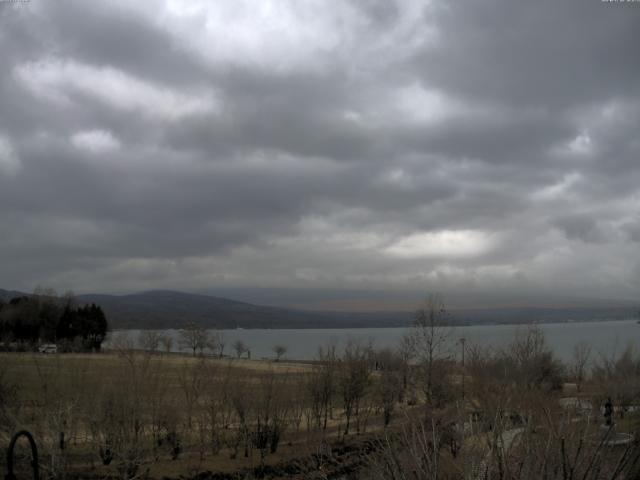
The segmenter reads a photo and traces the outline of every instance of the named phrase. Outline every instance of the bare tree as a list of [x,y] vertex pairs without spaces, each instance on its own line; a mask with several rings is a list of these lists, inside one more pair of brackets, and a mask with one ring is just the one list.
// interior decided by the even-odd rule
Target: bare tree
[[578,390],[580,390],[582,384],[585,379],[587,371],[587,366],[590,360],[591,353],[591,349],[590,345],[583,341],[575,345],[573,353],[573,363],[571,367],[571,373],[573,378],[576,383]]
[[181,346],[190,350],[193,352],[193,356],[195,356],[198,350],[202,354],[204,350],[209,345],[209,336],[207,331],[193,322],[188,322],[184,329],[180,330]]
[[173,345],[173,339],[171,336],[164,334],[166,335],[161,335],[159,339],[159,343],[161,344],[163,349],[166,353],[170,353],[172,349]]
[[210,343],[210,348],[214,355],[218,357],[218,358],[222,358],[224,353],[224,349],[226,345],[226,341],[223,332],[216,332],[211,336]]
[[[385,437],[380,440],[370,459],[369,469],[364,472],[364,477],[379,480],[419,480],[445,478],[442,476],[443,436],[442,428],[434,420],[429,421],[420,421],[405,427],[398,433],[393,434],[385,432]],[[463,475],[458,478],[467,478]]]
[[402,380],[401,386],[398,390],[398,400],[402,402],[409,387],[411,368],[411,362],[415,357],[416,353],[415,336],[408,334],[404,334],[400,341],[397,348],[397,356],[400,361],[400,368]]
[[192,420],[195,414],[196,407],[205,390],[208,378],[207,364],[205,363],[206,359],[202,358],[196,360],[183,362],[179,379],[180,386],[183,394],[185,411],[187,420],[186,424],[189,429],[192,427]]
[[448,356],[447,348],[451,333],[449,314],[446,310],[442,296],[438,294],[429,294],[423,304],[416,312],[412,332],[415,350],[424,370],[424,389],[427,402],[432,403],[436,398],[437,390],[441,390],[443,386],[440,381],[444,379],[437,370],[438,364]]
[[318,364],[314,371],[306,377],[306,388],[310,403],[309,420],[314,420],[317,428],[327,429],[328,420],[331,415],[332,405],[333,398],[337,389],[336,381],[337,373],[337,365],[336,346],[331,344],[325,347],[319,347],[316,359]]
[[132,353],[135,349],[135,342],[131,337],[128,331],[119,331],[111,334],[108,342],[110,348],[116,351],[120,355],[128,354]]
[[391,368],[385,367],[380,373],[380,377],[376,387],[376,395],[378,403],[382,410],[383,414],[383,421],[385,427],[389,425],[396,403],[398,395],[398,391],[402,388],[401,378],[398,374],[398,371]]
[[0,432],[7,434],[11,434],[14,427],[14,422],[13,415],[10,413],[13,407],[17,405],[18,392],[19,392],[17,383],[9,379],[7,374],[8,368],[4,363],[0,363]]
[[360,433],[360,420],[359,415],[361,402],[370,383],[370,367],[369,363],[370,347],[365,347],[355,342],[349,342],[346,347],[343,358],[342,366],[339,370],[339,387],[343,402],[344,412],[346,421],[345,434],[349,434],[350,426],[352,415],[356,415],[357,423],[356,425],[358,433]]
[[234,422],[238,426],[235,430],[235,435],[231,442],[232,451],[231,458],[234,459],[237,457],[241,443],[244,447],[244,456],[249,457],[251,444],[250,439],[250,424],[251,418],[255,404],[256,397],[252,391],[255,386],[250,384],[245,372],[241,372],[233,375],[229,384],[227,401],[234,413]]
[[428,419],[412,422],[397,433],[389,432],[381,439],[370,458],[369,468],[364,471],[363,477],[380,480],[417,480],[447,478],[525,480],[543,478],[550,480],[598,480],[602,479],[619,480],[639,477],[640,449],[635,441],[614,449],[605,445],[609,434],[601,435],[589,419],[548,414],[549,399],[531,417],[533,421],[515,429],[503,421],[496,422],[492,431],[486,433],[484,442],[477,437],[464,447],[464,460],[456,462],[456,450],[452,448],[456,436],[451,427],[453,418]]
[[[163,368],[152,368],[158,358],[150,355],[140,355],[131,350],[119,350],[119,362],[116,373],[111,382],[104,383],[97,399],[98,401],[91,405],[90,421],[90,431],[104,465],[113,465],[118,470],[120,478],[131,479],[138,477],[144,464],[151,461],[145,454],[144,436],[149,416],[149,396],[157,396],[157,392],[146,390],[152,377],[163,374]],[[154,383],[162,385],[159,381]]]
[[138,337],[138,344],[141,349],[150,353],[155,353],[158,349],[160,344],[160,340],[161,336],[159,332],[151,330],[144,330],[146,331],[141,331]]
[[236,353],[238,359],[239,358],[245,353],[248,352],[248,347],[240,340],[234,341],[233,348]]
[[208,444],[213,454],[217,454],[222,446],[226,424],[226,414],[229,409],[225,402],[228,391],[229,373],[229,369],[224,372],[220,370],[220,365],[210,361],[207,366],[205,392],[202,411],[203,416],[200,427],[205,429],[205,436],[209,438],[203,442]]
[[561,387],[563,367],[555,357],[546,340],[544,333],[538,325],[531,325],[523,330],[519,329],[505,354],[507,358],[505,360],[506,366],[512,375],[512,381],[518,384],[524,389],[529,390],[543,386],[555,388]]
[[287,375],[277,374],[273,371],[269,372],[261,376],[257,389],[257,393],[252,411],[252,431],[251,435],[253,446],[259,449],[262,463],[267,453],[276,453],[281,437],[287,427],[287,419],[290,402],[287,401],[289,385],[287,385]]
[[274,345],[272,349],[276,357],[275,362],[279,361],[283,355],[287,352],[287,348],[285,346],[281,345]]

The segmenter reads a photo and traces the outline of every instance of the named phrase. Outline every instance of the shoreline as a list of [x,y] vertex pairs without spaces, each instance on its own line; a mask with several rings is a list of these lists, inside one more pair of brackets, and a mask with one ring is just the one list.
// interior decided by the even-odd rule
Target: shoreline
[[[620,319],[614,318],[603,319],[597,318],[595,319],[555,321],[549,321],[545,320],[537,321],[509,322],[489,322],[473,323],[469,322],[461,323],[450,323],[445,326],[454,328],[465,327],[480,327],[511,326],[546,325],[584,324],[622,322],[629,322],[640,323],[639,319],[633,318]],[[407,325],[386,325],[382,326],[376,325],[365,326],[361,325],[355,326],[341,326],[319,327],[313,326],[309,327],[303,326],[266,328],[260,327],[222,328],[214,327],[202,326],[205,330],[229,332],[234,331],[282,331],[301,330],[305,331],[312,330],[350,330],[387,329],[412,328],[411,324]],[[112,329],[110,333],[133,331],[181,331],[180,326],[165,328],[129,327]]]

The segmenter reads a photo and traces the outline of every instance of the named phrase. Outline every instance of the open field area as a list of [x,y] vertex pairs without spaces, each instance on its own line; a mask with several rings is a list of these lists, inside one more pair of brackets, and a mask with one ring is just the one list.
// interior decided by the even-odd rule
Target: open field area
[[[529,479],[548,469],[550,479],[622,480],[640,473],[640,450],[636,440],[640,425],[640,356],[632,347],[612,359],[592,358],[587,345],[577,350],[571,363],[563,363],[555,358],[540,329],[533,327],[515,336],[507,348],[496,350],[466,344],[464,365],[437,347],[447,335],[447,328],[428,322],[418,326],[393,350],[377,350],[363,343],[349,343],[341,355],[331,345],[319,350],[313,362],[239,359],[135,350],[125,343],[109,353],[0,353],[0,448],[5,449],[13,433],[24,428],[34,435],[40,452],[39,463],[43,478],[146,479],[185,478],[211,479],[278,478],[372,478],[381,480],[486,478]],[[28,475],[28,453],[21,441],[16,459],[21,472]]]
[[[107,353],[83,353],[63,355],[46,355],[35,353],[0,353],[0,358],[7,379],[19,382],[23,394],[36,401],[38,396],[43,393],[43,380],[50,381],[55,388],[63,387],[74,388],[79,380],[85,383],[86,388],[91,389],[98,388],[104,381],[113,382],[121,372],[124,357],[114,351]],[[134,364],[144,361],[146,369],[152,367],[162,370],[162,375],[168,395],[177,395],[182,385],[181,379],[185,372],[203,364],[203,358],[180,354],[156,355],[148,359],[143,352],[132,352],[131,356],[125,360]],[[298,374],[310,371],[313,367],[307,363],[256,361],[244,359],[226,359],[206,358],[206,364],[217,371],[228,370],[230,375],[241,375],[256,376],[256,372],[271,372],[279,375]]]
[[[99,354],[60,354],[8,353],[0,354],[2,382],[11,387],[11,400],[5,406],[6,421],[18,428],[26,428],[35,435],[42,458],[49,458],[42,470],[57,473],[135,478],[140,475],[155,478],[207,471],[234,472],[313,456],[344,436],[345,422],[337,397],[324,413],[308,404],[308,389],[318,367],[302,363],[205,358],[182,355],[123,351]],[[350,434],[381,430],[380,413],[370,399],[358,407]],[[10,429],[0,432],[0,446],[7,447]]]

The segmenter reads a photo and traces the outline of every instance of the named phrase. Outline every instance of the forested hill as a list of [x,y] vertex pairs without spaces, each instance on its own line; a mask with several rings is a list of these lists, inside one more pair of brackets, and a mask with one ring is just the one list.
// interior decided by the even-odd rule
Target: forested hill
[[[201,295],[172,291],[149,291],[127,295],[113,295],[91,294],[77,296],[76,301],[80,304],[96,304],[102,306],[111,328],[158,329],[183,327],[188,321],[209,328],[331,328],[386,327],[408,326],[413,318],[412,312],[329,312],[309,311],[258,305],[207,295]],[[450,309],[452,321],[457,324],[495,324],[629,319],[637,317],[638,307],[628,302],[621,305],[614,303],[607,305],[549,308],[530,307],[512,308],[482,308]],[[0,290],[0,296],[5,302],[14,297],[28,295],[23,292]]]
[[213,296],[192,294],[173,291],[151,291],[121,296],[92,294],[77,296],[78,301],[84,303],[96,303],[103,308],[113,328],[180,328],[188,321],[210,328],[331,328],[407,326],[411,320],[411,315],[406,312],[365,313],[315,312],[256,305]]

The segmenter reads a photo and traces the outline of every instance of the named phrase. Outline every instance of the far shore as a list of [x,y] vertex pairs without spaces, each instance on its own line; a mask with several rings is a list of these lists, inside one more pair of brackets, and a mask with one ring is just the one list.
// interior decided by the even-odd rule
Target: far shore
[[[588,323],[588,324],[606,322],[635,322],[640,324],[640,320],[636,318],[628,317],[626,318],[605,318],[554,320],[509,321],[501,322],[459,322],[453,321],[447,324],[449,327],[468,327],[501,326],[554,325]],[[278,327],[269,328],[257,327],[241,327],[231,328],[212,326],[203,326],[208,330],[232,331],[239,330],[264,331],[277,330],[351,330],[411,328],[412,324],[407,324],[390,325],[348,326],[332,326],[328,327],[306,326]],[[182,330],[182,325],[176,325],[171,327],[155,328],[140,326],[142,327],[133,327],[115,328],[111,332],[138,331],[153,331]]]

